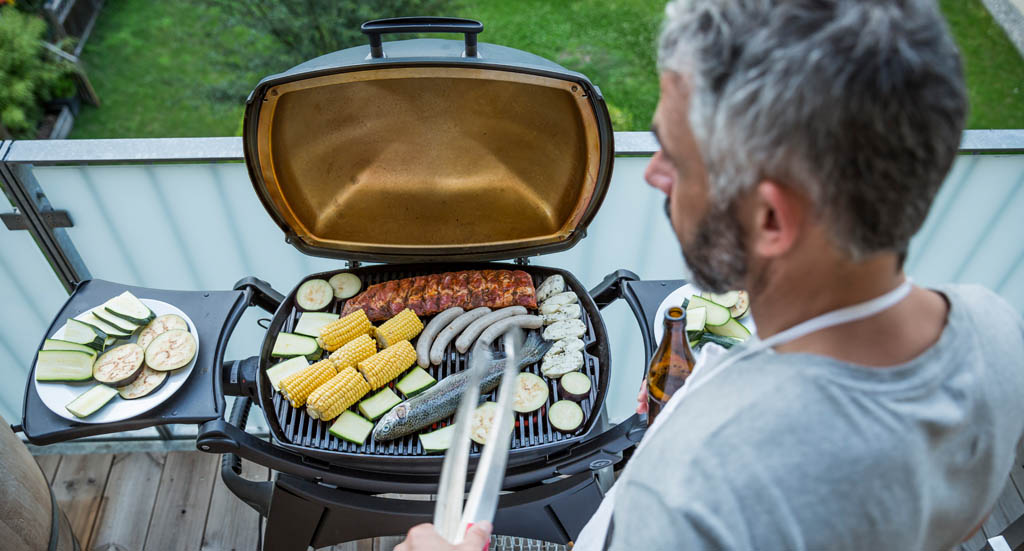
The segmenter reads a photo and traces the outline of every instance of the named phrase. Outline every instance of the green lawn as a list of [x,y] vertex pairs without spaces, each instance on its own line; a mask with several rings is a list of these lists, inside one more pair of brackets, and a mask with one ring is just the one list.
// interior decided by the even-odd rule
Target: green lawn
[[[239,135],[244,97],[261,77],[287,67],[259,65],[253,51],[272,58],[277,45],[247,29],[225,25],[223,15],[199,1],[108,0],[82,57],[103,104],[100,108],[84,107],[71,136],[75,138],[213,136]],[[587,75],[602,89],[617,130],[642,130],[648,127],[658,93],[654,49],[665,0],[583,0],[571,1],[529,0],[457,0],[456,15],[481,19],[486,25],[480,40],[531,51]],[[939,0],[965,56],[971,103],[970,128],[1024,128],[1024,61],[978,0]]]

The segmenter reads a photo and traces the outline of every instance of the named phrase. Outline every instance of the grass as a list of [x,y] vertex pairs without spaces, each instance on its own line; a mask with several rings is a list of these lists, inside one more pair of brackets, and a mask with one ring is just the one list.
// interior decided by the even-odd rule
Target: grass
[[[240,134],[244,98],[260,78],[286,68],[261,66],[256,59],[274,55],[276,44],[248,29],[225,25],[222,13],[198,1],[108,0],[82,58],[104,105],[99,108],[84,107],[72,133],[73,138],[219,136]],[[486,24],[481,40],[530,51],[587,75],[602,90],[617,130],[646,130],[657,101],[658,88],[654,51],[665,0],[456,0],[455,14],[480,19]],[[971,103],[970,128],[1024,128],[1024,61],[979,0],[939,0],[964,56]]]

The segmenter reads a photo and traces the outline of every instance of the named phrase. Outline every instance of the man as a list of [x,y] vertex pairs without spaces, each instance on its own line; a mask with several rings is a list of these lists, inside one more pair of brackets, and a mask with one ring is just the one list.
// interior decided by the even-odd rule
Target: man
[[[759,337],[712,365],[700,365],[676,401],[660,417],[614,487],[610,519],[595,517],[580,536],[580,547],[622,550],[698,549],[947,550],[969,537],[993,506],[1008,475],[1024,425],[1024,322],[1003,300],[976,286],[946,286],[932,290],[910,285],[902,271],[904,256],[955,156],[965,119],[966,97],[959,56],[933,0],[678,0],[669,6],[660,45],[661,97],[653,122],[662,147],[647,169],[646,180],[669,195],[671,220],[696,284],[706,290],[748,289]],[[429,525],[413,528],[403,550],[444,549]],[[477,549],[487,535],[479,530],[462,549]]]

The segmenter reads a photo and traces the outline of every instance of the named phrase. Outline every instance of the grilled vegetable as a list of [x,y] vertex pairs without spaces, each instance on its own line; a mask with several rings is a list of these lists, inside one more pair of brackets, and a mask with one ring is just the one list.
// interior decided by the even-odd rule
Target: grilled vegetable
[[350,411],[344,411],[335,423],[329,428],[329,432],[333,435],[339,438],[353,443],[358,445],[362,445],[374,427],[373,423]]
[[550,312],[541,315],[544,325],[550,325],[557,322],[578,319],[581,317],[581,307],[577,304],[571,304],[569,305],[562,305]]
[[305,405],[308,397],[319,387],[334,377],[337,373],[332,360],[327,359],[318,362],[303,370],[286,377],[280,381],[279,385],[281,394],[291,402],[292,406],[297,408]]
[[565,285],[564,278],[560,275],[556,274],[545,279],[537,289],[536,291],[537,301],[542,302],[555,295],[565,291]]
[[158,335],[145,350],[145,361],[150,368],[160,371],[169,371],[181,368],[189,364],[195,356],[197,349],[195,338],[188,331],[173,329]]
[[340,348],[331,353],[329,357],[336,363],[336,369],[339,371],[348,367],[356,367],[358,363],[371,357],[378,352],[375,340],[368,335],[364,334],[351,341]]
[[307,413],[315,419],[330,420],[354,404],[369,392],[370,388],[365,379],[354,368],[347,368],[342,370],[312,392],[307,399]]
[[320,279],[313,279],[303,282],[296,291],[296,303],[299,308],[308,311],[316,311],[324,308],[334,299],[334,289],[327,281]]
[[557,378],[574,371],[581,369],[583,365],[583,356],[582,352],[567,352],[544,357],[541,367],[542,374],[550,378]]
[[98,357],[93,365],[93,377],[97,382],[116,387],[124,386],[135,380],[142,371],[145,354],[144,350],[136,344],[130,343],[113,348]]
[[559,381],[559,393],[563,398],[578,402],[588,398],[592,385],[590,378],[586,375],[580,372],[571,372],[562,376]]
[[442,330],[431,345],[429,357],[431,365],[439,365],[443,358],[445,350],[450,342],[470,324],[491,312],[490,308],[482,307],[466,312],[455,319]]
[[581,407],[575,401],[565,400],[560,400],[552,405],[548,410],[548,419],[552,426],[557,430],[564,433],[571,433],[577,431],[583,423],[584,419],[584,414]]
[[101,350],[104,346],[107,335],[95,327],[74,319],[68,319],[64,328],[64,340],[78,344],[88,346],[97,350]]
[[411,340],[417,336],[424,328],[422,321],[416,315],[413,310],[406,308],[397,315],[390,319],[374,330],[374,334],[381,348],[387,348],[392,344],[404,340]]
[[392,408],[402,401],[390,388],[386,387],[371,397],[361,401],[358,407],[359,412],[365,417],[374,422]]
[[559,340],[571,337],[581,338],[586,332],[586,327],[582,320],[576,319],[562,321],[556,322],[546,327],[543,332],[543,337],[548,340]]
[[574,352],[580,352],[585,348],[585,343],[580,339],[576,337],[570,337],[558,340],[557,340],[551,348],[545,355],[545,359],[559,355]]
[[135,399],[143,397],[150,394],[160,387],[168,379],[168,373],[164,371],[157,371],[152,369],[145,365],[142,372],[133,382],[118,389],[118,392],[123,399]]
[[300,356],[288,359],[273,366],[267,369],[266,372],[268,379],[274,389],[280,391],[280,382],[285,378],[291,375],[299,372],[309,367],[310,363],[305,357]]
[[477,341],[476,346],[489,346],[499,336],[516,327],[527,329],[535,329],[542,326],[542,321],[539,316],[529,315],[517,315],[497,321],[484,330]]
[[[498,408],[498,403],[489,401],[480,404],[474,412],[471,418],[470,437],[473,441],[481,445],[486,445],[491,431]],[[514,418],[509,416],[509,420],[507,432],[511,434],[514,428]]]
[[552,296],[542,302],[541,307],[548,306],[550,307],[560,305],[573,304],[578,303],[578,296],[574,293],[570,291],[559,293]]
[[88,352],[76,350],[41,350],[38,354],[35,371],[35,378],[39,381],[83,381],[92,378],[92,368],[96,355],[96,351]]
[[106,322],[102,319],[95,315],[94,310],[81,315],[77,319],[100,330],[107,335],[118,338],[126,338],[131,336],[131,332],[122,329]]
[[385,385],[414,364],[416,359],[415,351],[409,341],[400,341],[395,344],[362,361],[357,364],[358,369],[370,384],[372,389],[376,389]]
[[98,353],[96,349],[88,346],[64,340],[56,339],[45,339],[41,350],[66,350],[83,352],[92,355],[94,359]]
[[452,307],[436,315],[426,326],[420,334],[416,344],[417,364],[422,367],[427,367],[431,364],[429,355],[432,343],[441,330],[465,312],[462,307]]
[[315,338],[284,332],[280,332],[275,340],[271,355],[273,357],[282,357],[309,356],[319,352],[319,347]]
[[407,398],[414,396],[436,384],[437,380],[428,373],[421,367],[415,367],[397,381],[395,387]]
[[[435,385],[398,405],[381,418],[374,430],[374,438],[379,441],[387,441],[407,435],[451,416],[455,411],[469,378],[469,371],[460,371],[441,380]],[[519,368],[534,364],[550,349],[551,343],[545,341],[535,332],[529,332],[519,353]],[[494,389],[500,381],[505,368],[505,358],[497,354],[484,369],[480,384],[480,393],[486,393]]]
[[188,331],[189,327],[186,321],[182,318],[174,314],[166,314],[157,317],[146,326],[139,335],[137,342],[143,349],[147,348],[157,336],[170,330],[183,330]]
[[513,408],[517,413],[529,413],[538,410],[546,403],[550,393],[546,382],[535,374],[523,372],[518,374],[516,380],[516,385]]
[[363,310],[357,310],[345,316],[320,328],[320,338],[326,351],[334,351],[363,334],[367,334],[371,331],[372,325]]
[[725,337],[732,337],[741,340],[746,340],[751,335],[748,329],[735,319],[729,319],[727,322],[718,326],[708,326],[707,330],[712,333]]
[[103,306],[106,311],[113,315],[126,320],[137,325],[145,325],[155,318],[155,314],[143,303],[129,291],[126,291],[121,294],[107,301]]
[[298,321],[293,331],[295,333],[315,338],[320,336],[320,329],[324,326],[339,319],[341,315],[325,312],[303,312],[300,316]]
[[457,350],[461,353],[467,352],[475,340],[479,337],[482,332],[495,323],[506,318],[518,315],[524,315],[528,313],[527,308],[520,306],[512,306],[488,313],[482,316],[467,326],[458,337],[455,344]]
[[454,424],[451,424],[431,432],[420,434],[419,437],[420,441],[423,446],[426,453],[438,453],[446,451],[450,446],[455,433]]
[[728,308],[722,306],[700,296],[693,295],[687,308],[687,312],[699,307],[704,307],[706,310],[706,326],[718,326],[727,323],[731,318]]
[[97,384],[76,398],[65,406],[68,411],[79,418],[84,418],[94,413],[100,409],[119,393],[116,389],[101,384]]
[[349,273],[338,273],[331,277],[328,281],[330,285],[333,289],[334,297],[338,299],[347,299],[357,294],[360,290],[362,286],[361,280],[355,274]]
[[729,308],[731,316],[735,319],[739,319],[743,317],[748,313],[750,304],[749,296],[746,291],[737,291],[737,303]]

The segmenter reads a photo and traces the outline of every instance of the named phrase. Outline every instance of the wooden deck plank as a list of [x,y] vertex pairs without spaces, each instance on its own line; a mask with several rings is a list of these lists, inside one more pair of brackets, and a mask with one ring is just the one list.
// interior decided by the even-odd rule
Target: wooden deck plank
[[169,452],[165,462],[145,544],[145,551],[194,551],[200,548],[208,514],[219,456],[195,452]]
[[99,518],[93,539],[92,551],[117,551],[143,549],[166,458],[166,454],[148,453],[129,453],[115,456],[107,483]]
[[48,483],[52,484],[62,457],[61,455],[53,454],[51,455],[45,455],[35,456],[34,458],[41,468]]
[[[210,501],[210,507],[202,543],[202,551],[245,551],[258,548],[259,514],[233,494],[224,483],[218,472],[215,476],[214,490]],[[242,476],[248,480],[264,481],[268,479],[269,468],[245,460],[242,465]]]
[[57,502],[66,515],[74,533],[83,549],[91,549],[92,536],[106,483],[113,460],[113,454],[65,455],[60,462],[52,486]]

